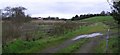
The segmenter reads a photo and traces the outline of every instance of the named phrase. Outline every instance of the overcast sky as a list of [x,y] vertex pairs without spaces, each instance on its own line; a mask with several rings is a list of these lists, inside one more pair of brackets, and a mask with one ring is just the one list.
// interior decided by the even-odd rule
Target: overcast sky
[[104,10],[105,11],[109,11],[111,10],[109,4],[108,5],[107,0],[0,0],[0,9],[3,8],[5,8],[7,6],[15,7],[16,6],[22,6],[27,8],[27,9],[26,13],[31,15],[32,16],[36,17],[35,16],[39,17],[37,16],[42,17],[46,17],[50,16],[54,17],[67,18],[71,18],[71,17],[76,15],[76,14],[80,15],[80,14],[95,13],[99,13]]

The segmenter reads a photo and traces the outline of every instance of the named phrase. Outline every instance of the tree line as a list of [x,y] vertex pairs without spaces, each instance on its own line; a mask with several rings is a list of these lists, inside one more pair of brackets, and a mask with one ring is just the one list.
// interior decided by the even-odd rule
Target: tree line
[[76,15],[70,19],[73,20],[80,20],[92,17],[99,16],[109,16],[113,14],[109,12],[104,13],[106,12],[104,11],[103,11],[99,14],[88,14],[80,15]]
[[[70,18],[70,19],[63,18],[55,17],[50,17],[50,16],[46,18],[42,18],[42,20],[64,20],[64,21],[68,20],[72,20],[72,21],[76,20],[80,20],[92,17],[99,16],[108,16],[112,15],[112,13],[103,11],[99,14],[86,14],[82,15],[78,16],[80,15],[75,15],[75,16]],[[32,18],[35,19],[39,19],[37,18]]]

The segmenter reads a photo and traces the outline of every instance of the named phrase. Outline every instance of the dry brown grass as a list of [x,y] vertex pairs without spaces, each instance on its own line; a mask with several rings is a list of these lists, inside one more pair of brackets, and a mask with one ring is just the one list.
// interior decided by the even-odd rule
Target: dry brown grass
[[18,27],[16,26],[12,23],[8,21],[4,22],[3,23],[3,33],[4,31],[2,38],[3,36],[3,42],[5,43],[17,38],[21,38],[27,40],[32,40],[34,37],[34,39],[50,37],[56,35],[57,36],[65,34],[66,32],[73,31],[81,26],[86,25],[90,25],[88,23],[76,21],[69,21],[55,20],[33,20],[29,23],[27,23],[21,24],[23,25]]

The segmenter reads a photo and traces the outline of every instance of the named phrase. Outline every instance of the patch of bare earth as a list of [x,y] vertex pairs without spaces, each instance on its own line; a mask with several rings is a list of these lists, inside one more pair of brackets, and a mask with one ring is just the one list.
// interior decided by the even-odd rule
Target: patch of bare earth
[[95,38],[91,38],[89,42],[82,45],[79,50],[74,53],[94,53],[93,50],[100,42],[101,41],[103,40],[103,37],[93,37]]
[[78,40],[79,41],[74,41],[70,39],[62,43],[60,43],[60,44],[55,46],[49,47],[39,52],[40,53],[55,53],[60,50],[69,46],[75,43],[76,42],[80,41]]

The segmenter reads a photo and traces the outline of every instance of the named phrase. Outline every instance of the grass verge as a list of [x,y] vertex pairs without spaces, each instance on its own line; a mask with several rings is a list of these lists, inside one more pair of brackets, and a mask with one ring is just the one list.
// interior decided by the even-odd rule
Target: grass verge
[[108,47],[109,53],[119,53],[118,50],[119,49],[118,46],[118,42],[117,38],[118,40],[117,36],[114,36],[110,38],[108,44],[109,49]]
[[101,41],[99,45],[96,45],[98,46],[94,48],[93,51],[95,53],[105,53],[106,47],[106,40],[105,39]]
[[[118,40],[117,42],[117,38],[118,37],[114,36],[110,38],[109,37],[108,46],[107,53],[118,53],[118,42],[117,44]],[[95,46],[94,52],[97,53],[106,53],[106,40],[104,38],[104,40],[100,42],[100,43],[96,48]]]

